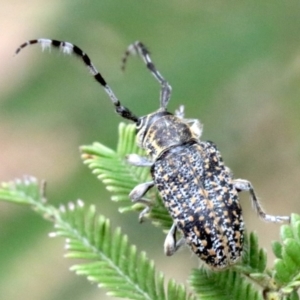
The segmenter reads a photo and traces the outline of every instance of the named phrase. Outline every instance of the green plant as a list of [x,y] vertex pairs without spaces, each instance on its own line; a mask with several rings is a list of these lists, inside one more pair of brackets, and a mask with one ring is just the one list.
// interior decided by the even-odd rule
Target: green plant
[[[259,247],[257,237],[253,232],[245,238],[245,251],[241,262],[228,270],[217,272],[209,270],[204,267],[192,270],[188,283],[193,292],[189,292],[186,287],[171,280],[165,285],[164,275],[156,270],[154,262],[149,260],[144,252],[138,252],[136,247],[130,244],[126,235],[122,234],[120,227],[112,231],[108,219],[96,213],[94,206],[86,207],[81,200],[56,209],[46,201],[43,184],[39,184],[34,177],[25,177],[24,179],[2,184],[0,191],[0,199],[5,201],[28,205],[46,219],[55,224],[55,232],[51,235],[65,237],[68,251],[66,256],[70,258],[79,258],[87,262],[75,265],[71,269],[79,275],[84,275],[89,280],[95,282],[108,290],[108,294],[127,299],[235,299],[299,299],[297,291],[300,286],[300,216],[292,213],[290,225],[282,225],[281,230],[281,242],[273,242],[273,249],[276,259],[271,269],[266,269],[267,257],[265,250]],[[119,143],[116,151],[108,148],[99,143],[81,147],[82,155],[85,164],[89,166],[94,174],[106,185],[107,189],[113,193],[112,200],[120,203],[120,212],[138,211],[142,209],[141,205],[131,203],[128,197],[129,192],[136,184],[146,181],[150,174],[147,169],[134,167],[127,164],[124,159],[127,153],[135,153],[142,154],[142,150],[138,149],[135,142],[135,126],[121,123],[119,127]],[[170,228],[172,221],[163,204],[155,191],[151,191],[150,196],[155,204],[148,217],[155,225],[165,230]]]

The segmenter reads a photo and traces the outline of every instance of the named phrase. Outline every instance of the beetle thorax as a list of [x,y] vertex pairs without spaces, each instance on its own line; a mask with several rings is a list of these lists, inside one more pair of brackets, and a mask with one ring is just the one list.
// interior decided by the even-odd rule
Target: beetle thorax
[[169,113],[157,112],[141,118],[140,128],[138,128],[137,141],[140,147],[146,150],[147,154],[154,160],[158,158],[163,152],[171,147],[178,145],[181,145],[195,138],[195,137],[188,124],[181,119]]

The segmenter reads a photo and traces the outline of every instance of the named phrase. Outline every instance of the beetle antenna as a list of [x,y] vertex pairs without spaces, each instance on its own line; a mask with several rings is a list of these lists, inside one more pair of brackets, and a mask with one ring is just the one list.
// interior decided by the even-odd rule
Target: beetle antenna
[[123,56],[121,68],[124,72],[128,57],[132,54],[139,54],[142,59],[152,74],[160,84],[161,85],[160,100],[160,107],[162,110],[166,110],[166,108],[171,96],[172,87],[170,85],[164,78],[156,68],[150,57],[150,53],[144,44],[138,41],[136,41],[136,42],[130,45],[129,46]]
[[128,108],[122,106],[120,102],[110,87],[91,61],[88,55],[84,52],[78,47],[68,42],[49,39],[40,38],[40,39],[31,40],[24,43],[17,49],[15,53],[17,54],[24,48],[30,45],[35,44],[40,44],[43,50],[52,47],[57,48],[63,51],[63,53],[70,54],[74,54],[80,58],[81,58],[84,63],[97,82],[101,84],[107,94],[113,103],[115,107],[116,112],[122,117],[130,120],[136,123],[138,121],[138,117],[133,114]]

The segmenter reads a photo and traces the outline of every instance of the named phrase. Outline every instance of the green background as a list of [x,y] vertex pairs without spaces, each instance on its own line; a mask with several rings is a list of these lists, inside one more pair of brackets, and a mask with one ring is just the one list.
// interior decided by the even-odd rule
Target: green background
[[[174,88],[168,110],[173,111],[184,103],[187,117],[200,119],[204,126],[203,139],[212,140],[217,144],[227,165],[232,169],[236,178],[250,179],[268,214],[285,214],[300,211],[300,5],[299,1],[132,1],[47,1],[15,1],[0,5],[0,56],[0,181],[9,181],[27,173],[48,181],[47,194],[50,202],[56,204],[82,199],[88,203],[96,203],[98,211],[111,219],[113,227],[121,226],[131,241],[157,262],[158,269],[184,283],[191,268],[199,266],[199,261],[185,248],[170,259],[163,255],[164,234],[148,223],[139,226],[136,213],[121,215],[117,212],[118,205],[109,201],[109,194],[101,184],[80,161],[78,146],[98,141],[112,147],[116,147],[118,123],[122,120],[114,113],[112,105],[101,87],[95,83],[80,61],[53,50],[42,52],[39,46],[28,48],[14,58],[12,54],[18,45],[29,39],[44,37],[70,41],[83,48],[90,56],[123,104],[140,116],[158,109],[159,86],[139,59],[131,58],[124,75],[120,70],[121,57],[127,46],[136,40],[144,42],[149,48],[156,66]],[[67,270],[73,262],[63,258],[63,240],[47,238],[53,227],[26,208],[0,202],[0,298],[6,300],[16,299],[49,300],[106,299],[105,292]],[[260,221],[251,207],[250,198],[246,194],[241,196],[247,228],[258,232],[261,244],[270,251],[270,241],[278,238],[279,226]]]

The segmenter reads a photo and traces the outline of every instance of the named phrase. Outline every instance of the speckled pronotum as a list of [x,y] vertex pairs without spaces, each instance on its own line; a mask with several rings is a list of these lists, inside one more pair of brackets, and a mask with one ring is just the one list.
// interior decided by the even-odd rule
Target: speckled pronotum
[[[180,246],[187,244],[196,255],[212,269],[223,269],[237,262],[242,255],[244,237],[244,225],[242,211],[237,194],[242,191],[249,191],[254,207],[259,215],[265,221],[276,222],[289,221],[289,217],[283,216],[274,216],[266,214],[259,203],[253,188],[249,181],[241,179],[234,179],[230,169],[224,165],[221,155],[216,146],[211,142],[201,141],[202,126],[197,119],[185,119],[182,106],[173,114],[167,111],[167,107],[171,94],[171,87],[154,65],[147,49],[141,42],[136,42],[129,46],[122,60],[124,69],[128,56],[137,53],[143,60],[149,70],[161,86],[159,110],[141,117],[137,117],[127,108],[123,106],[105,80],[92,63],[88,55],[78,47],[68,42],[46,39],[35,39],[22,44],[15,52],[18,53],[27,46],[33,44],[40,44],[44,49],[52,46],[61,49],[64,53],[77,55],[82,60],[98,83],[102,86],[114,105],[117,113],[122,117],[133,121],[136,125],[138,145],[147,151],[148,158],[132,154],[128,156],[128,162],[134,165],[144,167],[150,167],[152,177],[152,181],[140,184],[133,189],[129,196],[132,201],[144,204],[146,208],[139,214],[140,221],[150,211],[152,202],[143,196],[153,187],[157,188],[163,201],[173,220],[173,225],[166,237],[164,249],[166,255],[173,255]],[[181,238],[177,241],[177,231],[181,234]]]

